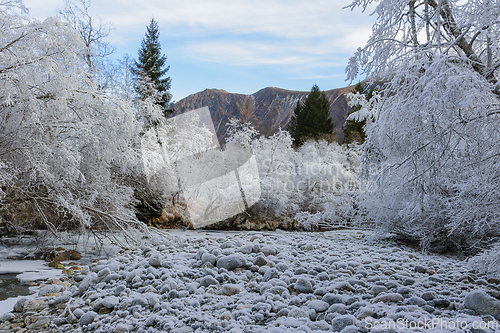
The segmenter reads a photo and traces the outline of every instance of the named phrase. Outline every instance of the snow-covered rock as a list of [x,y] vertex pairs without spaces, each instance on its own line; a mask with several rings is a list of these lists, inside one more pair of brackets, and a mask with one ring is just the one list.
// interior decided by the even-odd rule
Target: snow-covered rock
[[500,321],[500,301],[493,297],[489,295],[483,290],[474,290],[468,294],[465,298],[464,304],[467,308],[472,310],[482,315],[490,315]]

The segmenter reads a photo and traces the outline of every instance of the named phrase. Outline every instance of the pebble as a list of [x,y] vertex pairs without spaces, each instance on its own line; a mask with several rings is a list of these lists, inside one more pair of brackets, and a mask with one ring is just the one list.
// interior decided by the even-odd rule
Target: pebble
[[317,312],[323,312],[327,310],[330,306],[330,304],[324,301],[318,300],[312,300],[308,305],[309,308],[314,310]]
[[215,279],[215,278],[210,275],[203,277],[200,281],[200,285],[203,287],[207,287],[211,285],[218,285],[219,283],[219,281]]
[[119,304],[120,300],[118,297],[114,296],[109,296],[105,298],[104,298],[102,302],[102,304],[104,307],[112,309]]
[[342,315],[337,317],[332,320],[332,330],[335,332],[340,332],[345,328],[348,326],[356,324],[357,320],[353,315]]
[[379,302],[390,303],[394,303],[403,302],[404,300],[403,296],[397,293],[387,293],[389,294],[385,294],[377,296],[373,301],[375,303]]
[[222,291],[225,295],[232,296],[230,295],[235,295],[241,292],[242,290],[241,286],[233,284],[227,284],[222,287]]
[[333,288],[339,290],[344,291],[348,291],[353,292],[356,290],[350,283],[346,281],[342,281],[342,282],[337,283],[333,285]]
[[377,294],[383,293],[388,291],[388,288],[384,286],[380,285],[376,285],[372,287],[371,292],[375,295],[379,295]]
[[206,263],[210,263],[213,266],[215,266],[217,260],[215,255],[214,255],[210,253],[206,252],[201,256],[201,260],[202,264]]
[[397,288],[397,293],[404,295],[409,294],[411,294],[413,291],[413,289],[405,286],[403,287]]
[[304,293],[312,293],[313,291],[313,289],[310,281],[309,280],[309,279],[303,277],[299,277],[293,286],[293,288],[299,292]]
[[55,294],[61,291],[62,287],[59,285],[55,284],[51,284],[41,288],[38,293],[38,296],[46,296],[51,294]]
[[333,304],[328,308],[328,312],[332,313],[345,314],[347,313],[346,306],[343,304]]
[[79,320],[80,327],[81,326],[86,326],[92,323],[96,318],[98,316],[96,312],[92,311],[89,311],[84,314],[83,314]]
[[43,328],[43,327],[48,325],[52,318],[48,316],[40,316],[36,318],[35,321],[25,327],[28,329],[33,330],[37,330]]
[[343,296],[341,295],[329,293],[327,294],[326,294],[322,297],[322,301],[326,302],[331,305],[334,304],[340,303],[341,304],[345,304],[345,301]]
[[96,275],[93,271],[86,276],[80,284],[78,288],[78,291],[80,295],[83,295],[87,290],[90,286],[90,285],[96,281],[97,281],[97,273]]
[[288,316],[288,317],[297,318],[309,318],[309,314],[304,310],[300,308],[296,307],[294,307],[289,311]]
[[49,305],[47,301],[43,299],[31,299],[33,300],[28,300],[24,302],[23,309],[24,312],[38,311],[49,307]]
[[267,270],[264,275],[262,281],[265,282],[266,282],[272,279],[277,278],[279,277],[279,273],[277,269],[276,268],[272,268],[268,270]]
[[254,265],[258,266],[262,266],[267,265],[268,261],[262,256],[258,256],[254,261]]
[[412,285],[416,282],[415,279],[410,278],[406,278],[402,283],[404,286],[408,286]]
[[427,301],[417,296],[411,296],[407,301],[408,304],[412,305],[423,306],[427,304]]
[[264,247],[259,249],[259,252],[263,253],[266,256],[273,255],[273,256],[277,254],[279,252],[274,248],[268,247]]
[[427,301],[433,300],[437,297],[437,293],[433,291],[427,291],[423,293],[422,292],[421,298]]
[[225,256],[221,258],[217,261],[217,267],[219,268],[223,268],[229,271],[231,271],[237,268],[244,267],[246,266],[246,260],[242,253],[236,253],[231,255]]
[[416,265],[414,269],[415,272],[420,273],[425,273],[427,272],[427,268],[423,266],[417,265]]
[[434,306],[438,308],[448,308],[450,305],[450,301],[446,299],[435,299],[434,302]]

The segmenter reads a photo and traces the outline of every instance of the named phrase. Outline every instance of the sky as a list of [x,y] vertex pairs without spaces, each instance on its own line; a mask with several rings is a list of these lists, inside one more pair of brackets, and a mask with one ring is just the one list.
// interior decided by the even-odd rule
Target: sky
[[[171,92],[175,101],[208,88],[222,89],[234,93],[251,94],[265,87],[277,87],[290,90],[309,91],[315,83],[324,91],[347,86],[345,70],[348,60],[358,47],[364,46],[370,35],[374,17],[369,9],[363,12],[361,8],[351,10],[342,8],[350,4],[349,0],[154,0],[93,0],[89,11],[94,20],[101,20],[112,27],[106,41],[116,47],[114,58],[121,59],[127,54],[135,58],[151,18],[159,22],[161,50],[168,58],[167,63],[170,67],[168,74],[172,80]],[[24,0],[24,4],[29,8],[31,17],[41,20],[54,15],[64,6],[64,0]]]

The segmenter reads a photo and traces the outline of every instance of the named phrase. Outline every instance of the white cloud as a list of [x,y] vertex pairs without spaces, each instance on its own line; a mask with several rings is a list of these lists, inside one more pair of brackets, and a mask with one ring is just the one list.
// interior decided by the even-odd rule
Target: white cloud
[[[207,63],[238,66],[273,66],[293,77],[300,79],[331,78],[343,75],[343,70],[347,62],[347,57],[366,42],[371,32],[371,26],[374,18],[358,9],[354,11],[342,8],[350,4],[348,0],[172,0],[93,0],[90,10],[91,15],[111,24],[114,28],[109,37],[109,42],[117,46],[118,54],[128,53],[135,56],[150,20],[152,16],[159,23],[162,48],[170,59],[188,60],[192,63]],[[55,14],[56,9],[64,7],[64,0],[25,0],[25,4],[32,8],[31,15],[40,19]]]
[[[158,0],[114,0],[98,1],[94,0],[90,8],[91,14],[111,24],[116,28],[111,37],[121,44],[132,38],[141,38],[151,17],[158,21],[160,25],[162,37],[166,39],[179,37],[194,38],[201,36],[212,38],[223,35],[240,34],[257,34],[264,37],[285,38],[291,41],[311,38],[337,40],[341,37],[345,42],[337,45],[342,48],[352,48],[365,42],[369,34],[368,28],[372,23],[367,14],[342,8],[349,4],[349,0],[335,0],[331,1],[319,0],[290,0],[286,1],[278,0],[174,0],[170,1]],[[57,8],[63,7],[63,0],[25,0],[25,4],[32,9],[31,14],[40,19],[54,14]]]

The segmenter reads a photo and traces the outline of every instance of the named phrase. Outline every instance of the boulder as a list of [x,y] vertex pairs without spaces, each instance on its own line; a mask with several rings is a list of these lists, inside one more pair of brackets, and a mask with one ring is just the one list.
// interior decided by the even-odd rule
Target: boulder
[[482,315],[490,315],[500,321],[500,301],[489,295],[485,291],[481,290],[474,290],[468,294],[465,298],[464,304],[466,308],[470,309]]

